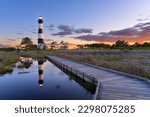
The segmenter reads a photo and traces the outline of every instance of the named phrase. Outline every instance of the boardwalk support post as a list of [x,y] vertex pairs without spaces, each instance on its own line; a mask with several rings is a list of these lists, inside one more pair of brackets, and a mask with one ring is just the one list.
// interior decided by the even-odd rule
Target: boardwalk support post
[[77,75],[77,69],[76,71],[76,77]]

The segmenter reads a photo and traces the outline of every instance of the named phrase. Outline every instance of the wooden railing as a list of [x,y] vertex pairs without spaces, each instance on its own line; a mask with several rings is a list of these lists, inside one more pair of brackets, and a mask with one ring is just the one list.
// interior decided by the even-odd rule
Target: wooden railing
[[98,82],[95,77],[89,75],[85,73],[73,68],[66,65],[60,62],[55,60],[50,57],[47,58],[51,60],[51,62],[52,62],[57,65],[64,70],[68,71],[74,74],[79,77],[83,80],[85,80],[89,82],[91,82],[96,85],[97,85]]

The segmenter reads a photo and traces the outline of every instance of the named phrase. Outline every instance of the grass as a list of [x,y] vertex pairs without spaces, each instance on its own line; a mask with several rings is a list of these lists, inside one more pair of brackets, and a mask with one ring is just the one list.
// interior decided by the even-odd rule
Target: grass
[[97,59],[109,61],[120,61],[124,58],[122,56],[118,55],[106,55],[102,56],[98,56],[98,58],[96,55]]
[[8,66],[3,66],[5,65],[0,64],[0,74],[2,74],[8,72],[12,72],[13,71],[12,67]]
[[13,70],[13,68],[15,64],[19,59],[19,55],[18,55],[14,52],[0,52],[0,74],[9,73],[7,72],[12,72]]
[[33,51],[27,50],[29,51],[26,51],[18,53],[14,51],[15,52],[8,52],[0,51],[0,74],[3,74],[8,72],[12,72],[14,65],[19,59],[20,56],[27,57],[31,57],[34,59],[41,59],[45,58],[45,55],[52,53],[57,55],[75,60],[82,61],[80,62],[88,63],[99,66],[124,72],[141,76],[145,77],[150,79],[150,59],[149,61],[150,56],[150,52],[147,50],[76,50],[54,51],[52,52],[48,50],[43,50]]
[[45,58],[46,55],[50,53],[50,51],[48,50],[40,50],[36,51],[26,51],[18,53],[18,55],[22,56],[23,57],[30,57],[34,59],[40,59]]
[[[115,70],[132,74],[145,77],[150,79],[150,61],[148,61],[150,56],[150,52],[149,51],[141,50],[136,51],[135,49],[134,51],[128,50],[77,50],[75,51],[59,51],[55,52],[55,54],[60,56],[75,60],[77,60],[81,62],[88,63],[102,67],[103,67]],[[143,57],[146,63],[144,64],[143,65],[143,61],[141,61],[141,57]],[[147,69],[145,69],[145,66],[147,66]],[[147,59],[147,63],[146,61]]]
[[19,60],[20,56],[25,57],[30,57],[34,59],[42,59],[42,61],[45,57],[45,55],[50,53],[50,51],[48,50],[42,50],[32,51],[28,50],[28,51],[19,52],[11,51],[12,52],[8,51],[0,51],[0,74],[9,73],[7,72],[12,72],[13,70],[13,68],[16,62]]

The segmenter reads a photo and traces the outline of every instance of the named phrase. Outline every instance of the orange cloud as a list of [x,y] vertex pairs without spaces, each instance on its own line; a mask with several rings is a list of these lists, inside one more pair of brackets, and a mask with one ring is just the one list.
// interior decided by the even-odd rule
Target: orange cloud
[[130,28],[123,29],[121,30],[111,31],[107,33],[106,32],[102,32],[96,35],[85,35],[74,37],[74,39],[78,39],[88,41],[106,42],[114,43],[115,42],[118,40],[124,40],[130,42],[128,43],[133,43],[137,42],[142,43],[149,41],[150,41],[150,22],[146,23],[141,23],[134,26]]

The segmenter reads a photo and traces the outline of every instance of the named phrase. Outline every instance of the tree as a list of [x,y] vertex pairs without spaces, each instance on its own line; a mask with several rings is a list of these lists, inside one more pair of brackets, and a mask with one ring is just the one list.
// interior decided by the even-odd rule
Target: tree
[[150,47],[150,43],[148,42],[146,42],[141,46],[146,47]]
[[28,37],[26,37],[22,39],[21,44],[22,45],[26,46],[24,47],[26,48],[30,48],[33,44],[32,40]]
[[131,46],[136,47],[140,47],[142,45],[140,43],[136,42]]
[[84,45],[77,45],[77,48],[80,49],[84,49]]
[[108,48],[112,47],[108,44],[100,43],[95,43],[91,44],[89,44],[83,45],[87,48]]
[[64,44],[64,43],[63,39],[60,43],[60,44]]
[[117,47],[128,47],[129,46],[128,43],[129,42],[127,42],[123,40],[124,41],[118,40],[115,45]]

